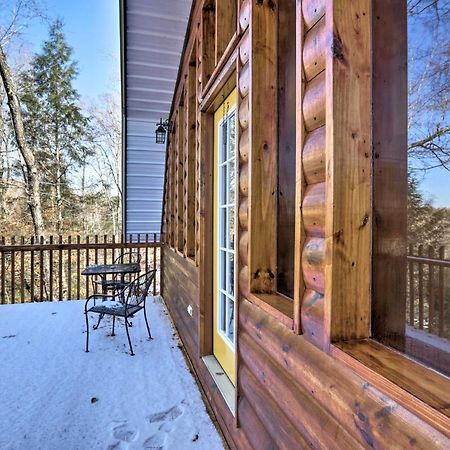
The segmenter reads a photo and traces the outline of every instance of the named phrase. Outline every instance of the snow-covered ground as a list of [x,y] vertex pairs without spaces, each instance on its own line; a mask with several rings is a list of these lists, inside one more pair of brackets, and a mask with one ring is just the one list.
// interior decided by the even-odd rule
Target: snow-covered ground
[[61,450],[129,449],[204,450],[224,449],[223,443],[207,412],[198,388],[188,369],[164,307],[158,298],[147,300],[148,316],[154,340],[148,341],[142,312],[137,315],[130,330],[136,356],[132,357],[129,353],[123,322],[116,322],[116,337],[111,337],[110,319],[104,319],[99,329],[90,333],[90,353],[84,353],[85,338],[84,301],[0,306],[0,449]]

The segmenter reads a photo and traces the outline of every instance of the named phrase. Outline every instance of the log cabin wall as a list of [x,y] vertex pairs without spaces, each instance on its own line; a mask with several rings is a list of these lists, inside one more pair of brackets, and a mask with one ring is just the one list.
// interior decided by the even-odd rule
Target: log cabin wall
[[[385,382],[372,384],[370,371],[358,370],[333,349],[335,341],[369,337],[371,215],[372,139],[371,135],[372,35],[373,23],[382,23],[392,1],[379,0],[377,16],[373,17],[372,0],[297,0],[292,13],[296,18],[296,117],[296,195],[294,258],[294,301],[277,293],[277,156],[279,139],[278,106],[278,3],[271,0],[196,0],[193,9],[171,115],[172,127],[167,150],[163,230],[166,240],[162,255],[162,294],[201,385],[230,447],[239,449],[356,448],[448,448],[450,431],[448,418],[437,415],[420,402]],[[238,184],[237,274],[236,410],[234,416],[202,358],[212,353],[212,263],[213,111],[236,86],[238,93]]]

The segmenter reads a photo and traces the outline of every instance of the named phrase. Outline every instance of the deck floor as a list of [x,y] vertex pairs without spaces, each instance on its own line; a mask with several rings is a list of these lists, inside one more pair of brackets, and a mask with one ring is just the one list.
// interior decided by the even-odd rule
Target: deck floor
[[116,323],[116,337],[110,336],[112,323],[106,318],[98,330],[91,332],[90,353],[84,353],[85,329],[82,301],[0,306],[0,449],[9,449],[87,449],[133,449],[142,448],[175,450],[180,449],[215,450],[224,448],[221,438],[207,412],[194,378],[190,374],[164,307],[157,297],[148,300],[149,319],[154,340],[148,341],[142,313],[135,317],[131,331],[136,357],[129,356],[123,322]]

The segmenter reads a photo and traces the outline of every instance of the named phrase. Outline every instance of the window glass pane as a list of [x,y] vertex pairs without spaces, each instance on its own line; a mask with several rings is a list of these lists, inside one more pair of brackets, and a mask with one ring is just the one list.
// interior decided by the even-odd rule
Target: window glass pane
[[233,207],[229,207],[231,208],[228,208],[228,221],[229,228],[228,245],[228,249],[233,250],[234,250],[235,228],[235,208]]
[[228,124],[226,120],[224,120],[222,124],[222,143],[221,141],[222,149],[221,162],[227,161],[228,157]]
[[219,288],[225,290],[226,288],[226,273],[227,267],[226,252],[224,251],[220,251],[220,266],[219,268],[221,276],[220,284]]
[[227,333],[230,340],[234,343],[234,308],[235,302],[229,299],[228,304],[227,318],[228,322],[228,333]]
[[235,191],[236,187],[235,185],[236,175],[235,173],[236,169],[236,165],[235,160],[233,157],[228,164],[229,164],[228,172],[229,174],[229,192],[228,203],[230,204],[234,204],[235,202]]
[[227,177],[227,165],[225,165],[220,167],[220,204],[222,205],[227,204],[227,192],[228,188]]
[[227,304],[226,306],[227,301],[226,296],[222,293],[220,293],[220,305],[219,309],[220,319],[219,324],[220,322],[220,327],[221,331],[226,332],[227,318],[226,316],[227,312]]
[[227,244],[226,237],[227,239],[227,222],[226,224],[227,216],[227,212],[226,208],[220,208],[219,211],[219,221],[220,219],[219,228],[220,237],[219,244],[220,246],[226,248]]
[[[446,263],[450,241],[450,127],[450,16],[450,1],[440,1],[425,9],[421,3],[410,8],[408,19],[408,186],[408,260],[407,268],[408,292],[406,304],[406,328],[405,351],[426,361],[433,348],[440,348],[450,355],[450,263]],[[430,361],[440,370],[438,361]],[[437,261],[426,265],[427,259]],[[447,364],[447,374],[450,374],[450,368]],[[430,350],[423,354],[425,347]]]
[[228,121],[229,139],[229,158],[231,158],[235,156],[236,139],[236,119],[234,111],[230,116]]
[[[450,0],[436,1],[421,0],[408,3],[407,15],[408,37],[407,72],[408,90],[399,89],[390,107],[393,111],[403,111],[394,107],[407,98],[408,108],[407,127],[391,113],[395,123],[386,126],[382,120],[374,125],[389,131],[389,126],[407,136],[407,146],[392,146],[386,139],[381,147],[381,160],[375,159],[375,210],[382,219],[375,225],[374,294],[372,333],[377,339],[450,376],[450,136]],[[383,61],[375,61],[375,81],[378,74],[390,78]],[[393,74],[393,82],[400,85],[406,77],[400,68],[406,66],[401,62],[397,73]],[[374,87],[381,91],[374,94],[374,101],[383,94],[382,88],[375,82]],[[391,54],[402,56],[398,46]],[[381,107],[390,103],[381,103],[379,115],[385,114]],[[407,171],[404,164],[407,158]]]
[[228,293],[233,296],[234,296],[234,254],[232,253],[228,253]]

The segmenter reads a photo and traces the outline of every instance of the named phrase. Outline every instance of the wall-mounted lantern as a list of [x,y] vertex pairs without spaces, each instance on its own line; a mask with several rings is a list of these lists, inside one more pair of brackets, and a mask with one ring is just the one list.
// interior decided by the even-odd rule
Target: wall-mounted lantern
[[164,121],[161,117],[159,124],[157,124],[156,133],[156,143],[159,144],[165,144],[166,136],[166,135],[169,130],[170,133],[170,122],[168,119]]

